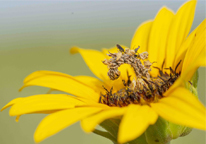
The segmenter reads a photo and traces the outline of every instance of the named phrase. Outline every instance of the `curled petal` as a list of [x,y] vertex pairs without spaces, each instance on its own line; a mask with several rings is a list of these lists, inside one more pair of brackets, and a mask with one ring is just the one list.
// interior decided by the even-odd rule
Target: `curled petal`
[[23,98],[21,97],[19,98],[14,99],[4,106],[1,110],[2,111],[7,108],[14,105],[14,104],[19,102],[22,101]]

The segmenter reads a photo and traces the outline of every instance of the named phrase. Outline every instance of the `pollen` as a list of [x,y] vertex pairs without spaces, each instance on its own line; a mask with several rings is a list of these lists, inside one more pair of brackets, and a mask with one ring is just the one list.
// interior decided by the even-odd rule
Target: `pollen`
[[160,99],[164,97],[163,95],[176,80],[179,76],[181,72],[177,73],[176,70],[179,65],[181,61],[179,62],[174,71],[171,67],[169,68],[164,68],[169,70],[169,74],[165,71],[163,74],[163,65],[161,69],[157,67],[152,67],[159,70],[159,76],[155,77],[151,76],[150,74],[152,63],[148,59],[149,55],[148,52],[138,53],[139,47],[133,50],[127,48],[123,49],[120,45],[117,44],[118,52],[116,53],[111,53],[109,52],[108,56],[112,58],[106,59],[102,63],[108,66],[108,75],[111,80],[115,80],[120,77],[121,73],[118,69],[122,64],[130,64],[133,69],[135,73],[136,77],[133,81],[127,71],[127,80],[122,80],[124,87],[113,94],[113,86],[109,90],[104,87],[105,93],[100,93],[99,103],[102,103],[111,106],[123,107],[132,104],[138,104],[142,105],[144,104],[148,104],[152,102],[156,102]]

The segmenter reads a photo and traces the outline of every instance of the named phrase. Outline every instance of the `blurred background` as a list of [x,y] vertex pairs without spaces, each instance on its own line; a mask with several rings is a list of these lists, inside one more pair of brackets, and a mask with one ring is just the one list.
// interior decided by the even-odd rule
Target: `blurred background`
[[[149,19],[153,19],[160,8],[164,5],[175,11],[185,2],[181,0],[177,1],[160,1],[149,0],[145,1],[92,1],[88,2],[82,1],[21,1],[0,1],[0,74],[1,78],[0,83],[0,106],[1,108],[12,99],[19,97],[25,97],[30,95],[46,93],[49,89],[40,87],[29,87],[20,92],[17,90],[22,86],[24,78],[31,73],[38,70],[49,70],[61,72],[73,75],[87,75],[94,76],[88,68],[79,54],[75,55],[69,54],[69,48],[74,45],[85,48],[101,50],[103,48],[109,48],[114,46],[118,43],[130,46],[130,42],[138,25]],[[25,115],[20,118],[19,123],[15,122],[15,118],[9,116],[9,109],[0,113],[0,144],[34,144],[33,137],[34,132],[38,124],[45,116],[44,114],[37,114]],[[40,143],[43,144],[83,144],[106,144],[110,144],[110,141],[102,137],[92,134],[87,134],[82,131],[79,123],[73,125]],[[193,130],[188,136],[180,138],[171,142],[173,144],[203,144],[205,141],[205,132],[200,130]],[[196,11],[195,18],[193,23],[192,30],[200,24],[205,19],[205,1],[198,1]],[[198,90],[201,102],[205,104],[205,69],[200,67],[199,72],[200,76]]]

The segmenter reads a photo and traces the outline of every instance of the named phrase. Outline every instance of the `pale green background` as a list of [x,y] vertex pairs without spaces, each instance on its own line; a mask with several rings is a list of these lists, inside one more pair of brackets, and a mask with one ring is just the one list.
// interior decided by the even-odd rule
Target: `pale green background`
[[[50,70],[62,72],[72,75],[89,75],[94,76],[85,64],[79,55],[70,55],[68,51],[71,46],[76,45],[84,48],[99,49],[106,47],[108,48],[118,44],[123,44],[129,46],[131,39],[136,28],[143,21],[154,18],[161,6],[166,5],[175,11],[185,1],[123,1],[119,2],[115,1],[109,2],[100,1],[96,2],[73,2],[69,1],[65,2],[50,1],[42,2],[24,2],[20,1],[16,2],[4,1],[0,1],[0,74],[1,78],[0,83],[0,107],[2,107],[11,100],[18,97],[25,97],[30,95],[46,93],[49,89],[38,87],[30,87],[25,89],[19,94],[18,89],[22,86],[23,80],[27,75],[37,70]],[[15,118],[9,116],[9,109],[0,113],[0,144],[33,144],[33,134],[38,124],[45,115],[41,114],[34,114],[22,116],[17,124]],[[108,140],[93,134],[85,134],[77,123],[64,130],[52,137],[45,140],[41,144],[99,144],[112,143]],[[172,144],[203,144],[205,141],[205,131],[193,130],[191,134],[185,137],[172,141]],[[192,29],[202,22],[205,17],[205,1],[198,1],[195,18]],[[200,99],[205,105],[205,68],[200,68],[199,93]]]

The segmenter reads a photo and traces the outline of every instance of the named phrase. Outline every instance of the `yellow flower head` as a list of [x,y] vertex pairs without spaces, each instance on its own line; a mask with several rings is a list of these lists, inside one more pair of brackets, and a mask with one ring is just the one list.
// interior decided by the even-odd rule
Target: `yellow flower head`
[[[123,143],[131,141],[143,135],[150,125],[155,124],[160,117],[170,122],[188,127],[206,130],[205,108],[193,94],[196,92],[195,83],[193,76],[198,68],[206,65],[206,19],[188,36],[194,17],[196,1],[191,0],[182,5],[176,13],[165,7],[161,8],[154,19],[143,23],[137,29],[132,40],[130,49],[120,45],[110,49],[104,49],[100,51],[84,49],[76,47],[71,48],[70,53],[80,53],[86,63],[97,78],[86,76],[72,76],[58,72],[46,71],[36,71],[25,78],[23,87],[20,90],[28,86],[41,86],[50,88],[54,90],[62,91],[71,94],[48,94],[36,95],[23,98],[18,98],[13,100],[3,107],[2,110],[11,106],[9,114],[16,117],[17,122],[21,115],[35,113],[45,113],[50,114],[41,121],[35,132],[34,136],[35,142],[40,142],[46,138],[53,135],[78,121],[81,121],[81,125],[84,131],[89,132],[102,133],[94,128],[99,124],[107,130],[111,135],[107,137],[111,139],[117,139],[117,143]],[[177,137],[184,134],[183,130]],[[167,139],[165,143],[170,141],[172,139]],[[108,128],[113,126],[113,131]],[[155,139],[156,143],[161,140]],[[153,143],[148,140],[148,144]],[[109,122],[112,125],[108,126]]]

